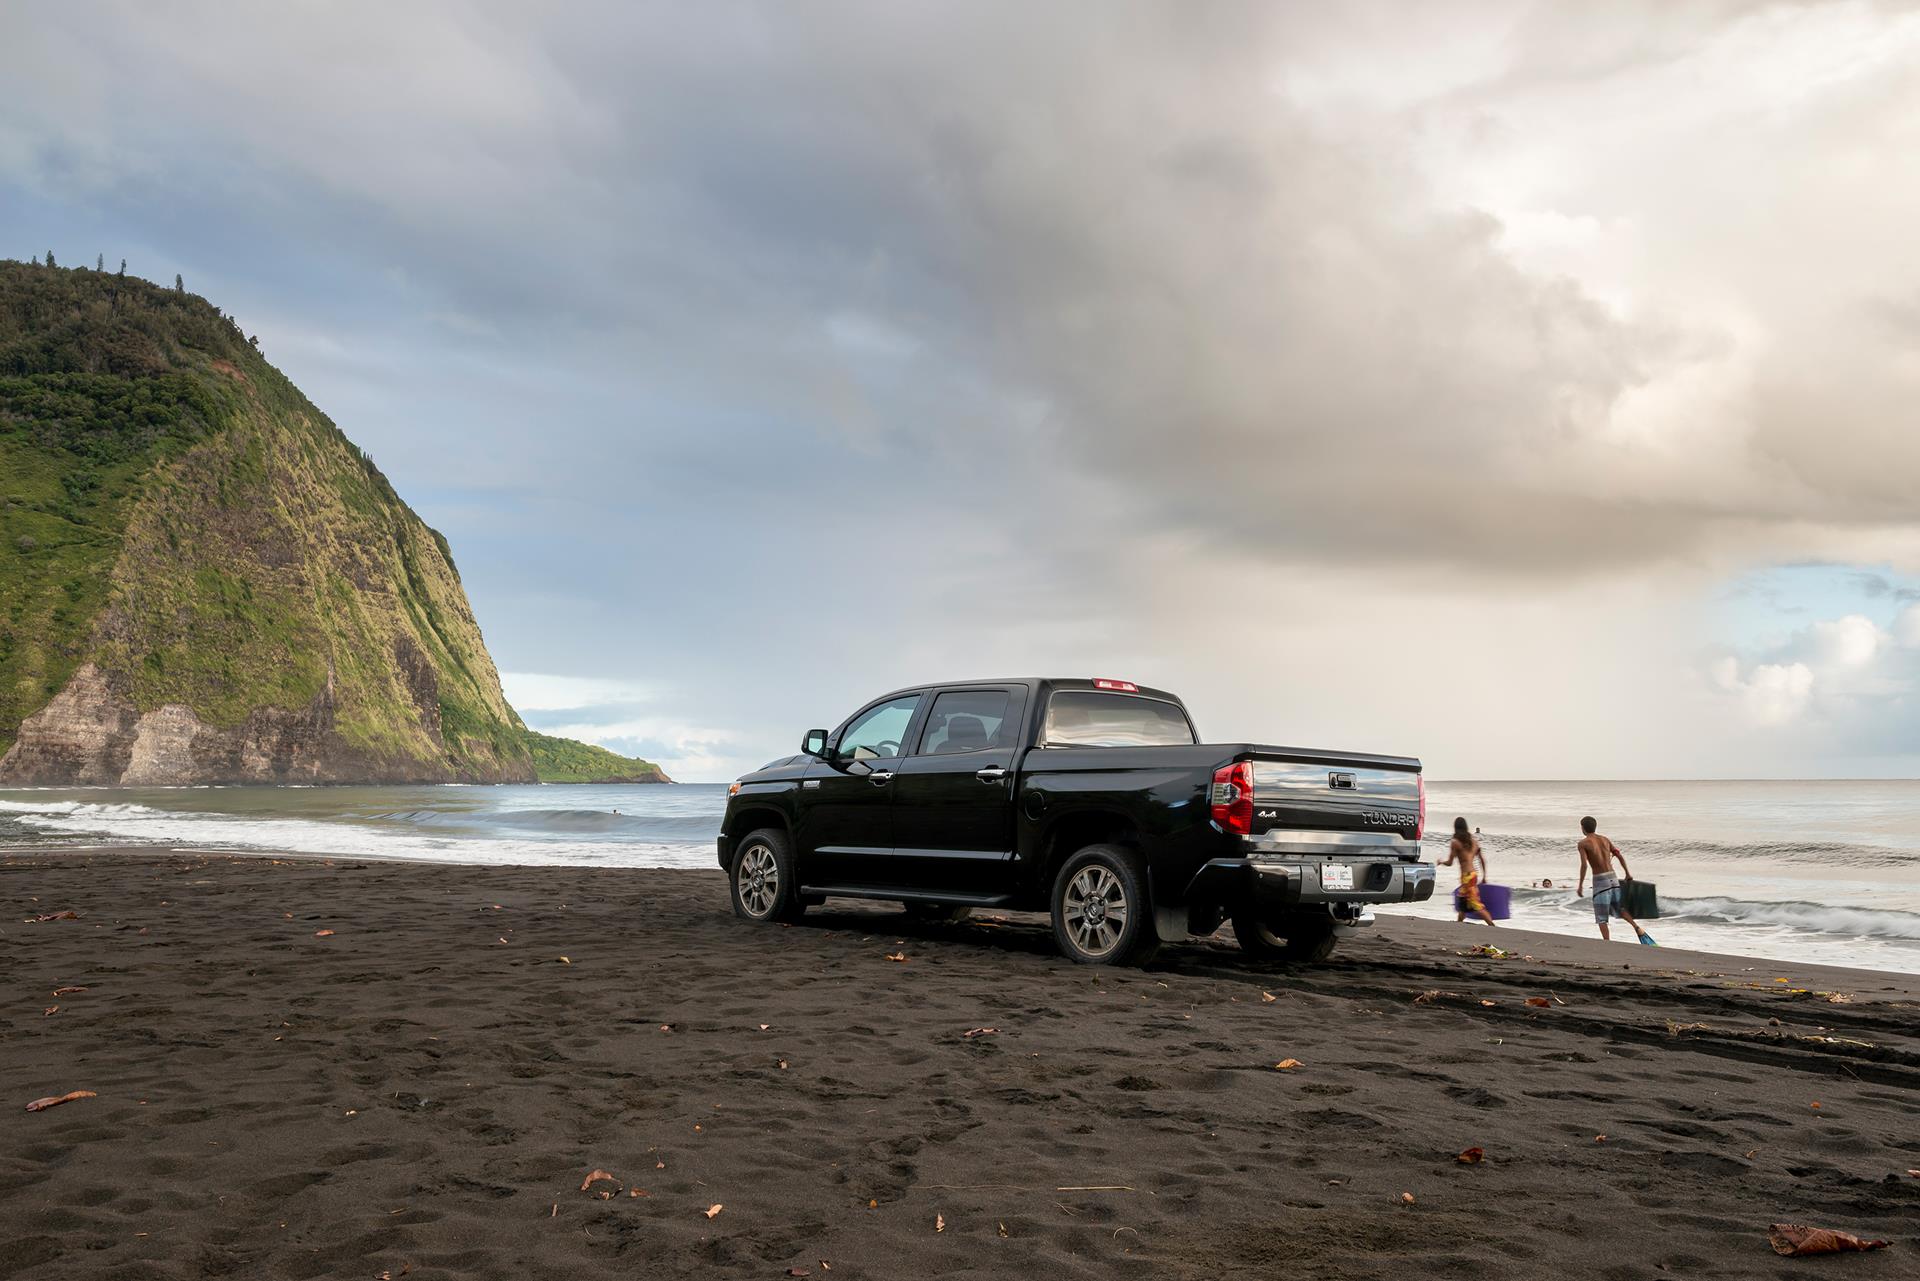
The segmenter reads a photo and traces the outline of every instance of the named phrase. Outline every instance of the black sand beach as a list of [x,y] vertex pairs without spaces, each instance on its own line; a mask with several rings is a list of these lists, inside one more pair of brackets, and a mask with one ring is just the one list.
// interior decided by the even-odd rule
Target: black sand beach
[[[0,1117],[0,1278],[757,1276],[1598,1277],[1914,1276],[1920,1259],[1920,981],[1891,976],[1385,919],[1320,968],[1261,973],[1223,941],[1167,949],[1148,971],[1092,971],[1059,960],[1039,917],[917,927],[884,907],[833,902],[794,928],[752,928],[732,918],[719,873],[504,869],[140,851],[10,851],[0,862]],[[1885,1251],[1810,1262],[1775,1257],[1766,1240],[1770,1222],[1805,1222],[1893,1240]],[[74,1090],[96,1095],[30,1114],[27,1101]],[[1490,941],[1517,952],[1505,960],[1462,954]]]

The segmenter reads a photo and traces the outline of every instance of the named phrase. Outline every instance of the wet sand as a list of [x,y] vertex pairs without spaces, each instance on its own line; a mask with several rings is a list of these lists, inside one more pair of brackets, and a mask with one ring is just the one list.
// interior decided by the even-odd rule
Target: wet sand
[[[1097,971],[1062,962],[1037,916],[918,927],[885,906],[833,902],[796,927],[753,927],[732,918],[719,873],[483,868],[162,852],[10,849],[0,863],[0,1278],[743,1276],[1392,1277],[1914,1276],[1920,1264],[1920,980],[1385,917],[1321,966],[1293,972],[1252,969],[1225,940],[1168,948],[1147,971]],[[1773,1256],[1766,1227],[1785,1220],[1893,1239],[1890,1250],[1812,1263]],[[27,1114],[27,1101],[79,1088],[98,1096]],[[1462,954],[1487,941],[1515,951],[1507,960]]]

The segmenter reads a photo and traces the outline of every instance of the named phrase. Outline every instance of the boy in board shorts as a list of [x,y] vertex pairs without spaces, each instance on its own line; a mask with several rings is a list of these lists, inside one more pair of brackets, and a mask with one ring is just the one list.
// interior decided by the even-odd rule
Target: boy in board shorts
[[1603,940],[1610,940],[1609,918],[1617,917],[1627,922],[1643,944],[1652,944],[1652,939],[1624,909],[1620,878],[1612,869],[1613,861],[1618,861],[1621,873],[1631,879],[1631,874],[1623,854],[1609,838],[1597,832],[1597,821],[1590,816],[1580,819],[1583,836],[1578,845],[1580,860],[1576,895],[1583,893],[1588,870],[1593,873],[1593,907],[1597,926]]

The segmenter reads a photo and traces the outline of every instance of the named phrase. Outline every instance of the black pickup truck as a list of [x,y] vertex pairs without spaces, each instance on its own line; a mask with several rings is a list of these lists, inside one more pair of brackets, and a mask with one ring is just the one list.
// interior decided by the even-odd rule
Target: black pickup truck
[[1059,948],[1072,960],[1095,964],[1141,963],[1161,942],[1212,934],[1228,919],[1244,951],[1261,960],[1320,960],[1333,949],[1337,927],[1370,924],[1369,904],[1425,900],[1433,893],[1434,867],[1419,858],[1426,792],[1417,759],[1245,744],[1202,744],[1179,698],[1121,680],[1021,678],[936,684],[895,691],[865,705],[834,730],[808,730],[800,754],[771,764],[732,785],[717,850],[737,915],[752,921],[789,921],[829,896],[900,901],[916,915],[948,920],[979,906],[1050,911]]

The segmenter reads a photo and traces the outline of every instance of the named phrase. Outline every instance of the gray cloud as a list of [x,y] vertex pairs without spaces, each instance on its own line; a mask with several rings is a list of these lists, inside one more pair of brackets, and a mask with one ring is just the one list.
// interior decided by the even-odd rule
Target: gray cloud
[[[1089,652],[1196,672],[1210,640],[1165,619],[1224,569],[1245,571],[1237,606],[1261,624],[1307,609],[1369,627],[1355,601],[1423,590],[1474,596],[1491,618],[1552,580],[1674,574],[1679,585],[1771,558],[1920,562],[1911,334],[1920,185],[1904,175],[1917,40],[1901,9],[1652,4],[1599,10],[1492,1],[1448,6],[1095,5],[525,6],[23,7],[0,59],[13,93],[0,129],[5,244],[87,223],[157,247],[151,275],[181,270],[234,311],[451,536],[504,665],[527,671],[676,672],[684,735],[648,728],[647,743],[786,742],[786,724],[824,720],[872,683],[986,662],[1083,664]],[[739,673],[779,674],[773,700]]]

